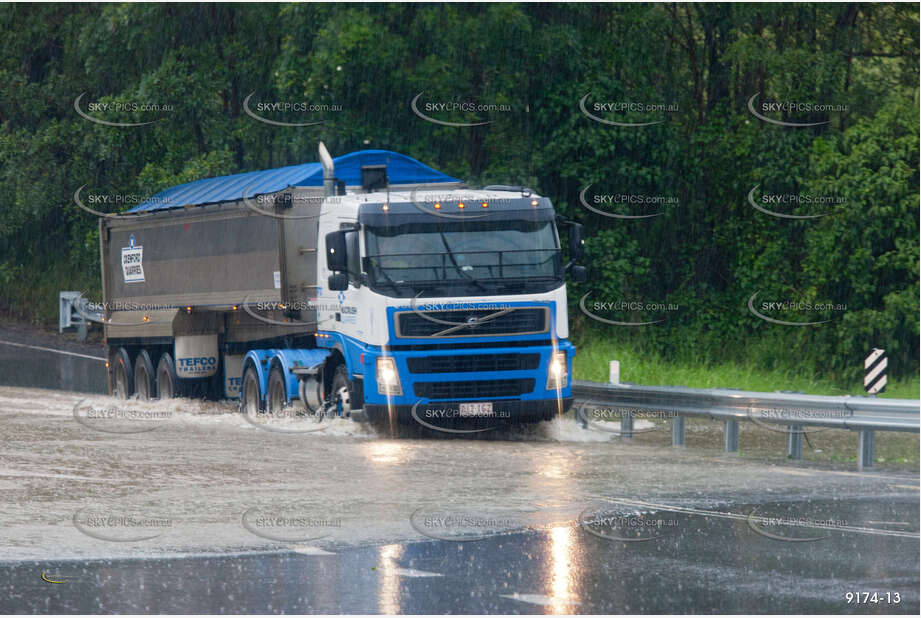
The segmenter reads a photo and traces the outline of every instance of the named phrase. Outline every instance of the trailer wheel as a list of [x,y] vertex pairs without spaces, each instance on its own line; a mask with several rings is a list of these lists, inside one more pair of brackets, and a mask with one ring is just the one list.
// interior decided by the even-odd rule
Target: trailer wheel
[[132,367],[129,355],[124,347],[119,347],[115,352],[111,360],[112,368],[114,376],[114,390],[113,395],[120,399],[128,399],[133,393],[134,380]]
[[268,413],[273,414],[280,413],[287,404],[287,389],[282,369],[276,366],[271,369],[268,382],[267,395],[267,409]]
[[136,358],[134,368],[134,389],[137,394],[139,399],[144,400],[152,399],[156,397],[156,384],[154,378],[155,375],[150,357],[147,350],[141,350]]
[[259,380],[255,367],[249,365],[244,372],[242,381],[240,398],[241,412],[247,415],[261,414],[264,410]]
[[163,353],[159,360],[156,373],[156,379],[157,391],[160,399],[167,399],[179,396],[178,385],[178,380],[173,361],[169,353]]

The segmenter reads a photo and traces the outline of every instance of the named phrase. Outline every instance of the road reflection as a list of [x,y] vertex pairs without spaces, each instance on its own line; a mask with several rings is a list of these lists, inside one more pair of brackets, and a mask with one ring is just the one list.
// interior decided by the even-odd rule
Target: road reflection
[[550,608],[553,614],[571,614],[575,605],[579,601],[574,597],[573,580],[580,575],[574,571],[578,566],[577,558],[572,554],[576,544],[573,537],[578,533],[577,529],[572,527],[556,527],[551,530],[548,537],[551,557],[551,578],[549,584],[549,592],[551,599]]
[[382,614],[401,614],[401,600],[400,577],[397,571],[398,567],[398,560],[403,556],[403,546],[394,544],[379,547],[379,563],[377,567],[380,577],[378,591],[378,611]]

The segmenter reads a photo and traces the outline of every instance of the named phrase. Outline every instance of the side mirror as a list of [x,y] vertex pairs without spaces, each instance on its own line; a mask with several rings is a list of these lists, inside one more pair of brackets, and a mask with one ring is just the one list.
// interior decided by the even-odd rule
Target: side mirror
[[569,245],[570,261],[577,262],[581,261],[584,256],[584,242],[582,234],[583,225],[576,223],[571,223],[569,233]]
[[348,264],[347,257],[346,230],[339,230],[326,234],[326,250],[327,268],[332,271],[345,272]]
[[348,276],[343,272],[339,272],[329,276],[328,281],[328,289],[332,291],[342,291],[347,290],[349,285]]
[[587,280],[587,274],[585,266],[579,265],[573,265],[570,269],[570,275],[573,282],[583,282]]

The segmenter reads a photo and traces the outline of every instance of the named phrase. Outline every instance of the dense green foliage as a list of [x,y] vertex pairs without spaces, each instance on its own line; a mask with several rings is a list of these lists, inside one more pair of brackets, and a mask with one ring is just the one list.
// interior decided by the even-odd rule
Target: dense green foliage
[[[889,349],[891,372],[903,375],[917,372],[919,323],[918,246],[918,8],[915,4],[588,5],[516,4],[2,5],[0,20],[0,311],[38,321],[54,319],[58,289],[83,289],[98,298],[97,221],[73,205],[73,192],[146,196],[171,185],[202,177],[312,161],[321,138],[335,155],[369,147],[401,151],[474,185],[495,182],[531,185],[552,198],[564,213],[587,224],[590,284],[573,286],[570,312],[574,329],[626,342],[649,353],[701,363],[744,362],[848,384],[859,378],[861,358],[873,346]],[[676,305],[670,311],[598,311],[606,319],[657,324],[629,327],[594,323],[579,311],[578,300],[586,293],[587,303],[632,300]],[[594,205],[618,214],[662,214],[640,220],[595,215],[580,204],[579,194],[591,184],[591,194],[665,196],[666,205]],[[499,106],[488,112],[424,112],[443,121],[491,123],[470,128],[433,124],[413,115],[409,102],[421,92],[420,101],[460,101]],[[255,102],[300,102],[336,108],[307,113],[258,112],[265,117],[288,122],[326,121],[315,126],[285,127],[262,123],[247,115],[242,103],[251,92]],[[95,111],[94,117],[116,122],[157,121],[140,127],[106,127],[78,116],[73,102],[83,91],[82,109],[95,102],[171,105],[169,111]],[[753,187],[756,194],[828,196],[836,204],[759,205],[776,212],[820,218],[784,219],[759,211],[747,201]],[[627,102],[670,106],[664,111],[598,111],[593,102]],[[832,111],[771,111],[760,104],[783,101],[832,105]],[[830,303],[824,311],[763,310],[764,301]],[[814,326],[788,326],[765,321],[750,313],[747,302],[756,293],[755,310],[776,319],[794,322],[830,320]],[[646,126],[617,126],[589,119],[579,108],[584,97],[592,115],[620,122],[660,122]],[[793,128],[755,118],[747,104],[757,93],[756,111],[772,119],[817,125]]]

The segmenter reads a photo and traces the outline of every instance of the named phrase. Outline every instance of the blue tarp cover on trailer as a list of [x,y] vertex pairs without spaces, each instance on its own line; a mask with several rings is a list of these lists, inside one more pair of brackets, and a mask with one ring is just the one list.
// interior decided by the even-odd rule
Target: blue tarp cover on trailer
[[[238,200],[245,194],[249,197],[277,192],[293,186],[322,186],[323,182],[321,163],[304,164],[198,180],[166,189],[133,208],[128,212],[144,212]],[[390,185],[417,184],[456,183],[460,181],[435,170],[406,155],[384,150],[363,150],[334,158],[335,177],[350,186],[361,185],[361,167],[369,165],[386,165]]]

